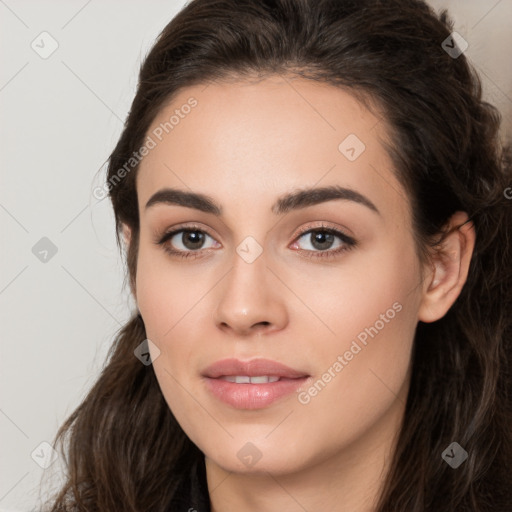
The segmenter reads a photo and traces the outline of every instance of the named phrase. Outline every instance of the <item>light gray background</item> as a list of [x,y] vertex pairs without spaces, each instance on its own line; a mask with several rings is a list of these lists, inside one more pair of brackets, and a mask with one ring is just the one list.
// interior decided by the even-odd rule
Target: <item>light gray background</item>
[[[123,267],[115,242],[113,218],[108,200],[98,201],[91,192],[104,181],[104,163],[115,144],[134,94],[139,65],[156,35],[186,2],[182,0],[145,2],[138,0],[101,2],[97,0],[38,1],[0,0],[0,38],[2,61],[0,72],[1,145],[0,222],[1,229],[0,292],[1,337],[0,372],[0,512],[37,510],[41,478],[53,476],[56,486],[60,482],[60,460],[44,471],[31,457],[33,450],[42,462],[45,451],[39,443],[52,441],[58,427],[86,393],[98,375],[115,332],[124,323],[134,305],[123,285]],[[511,0],[431,0],[434,8],[448,7],[456,20],[455,28],[470,44],[465,53],[483,76],[486,97],[500,108],[506,119],[503,134],[512,137]],[[42,47],[39,35],[46,30],[60,46],[47,60],[42,58],[30,47],[33,40]],[[45,236],[57,246],[57,253],[43,263],[33,254],[32,247]]]

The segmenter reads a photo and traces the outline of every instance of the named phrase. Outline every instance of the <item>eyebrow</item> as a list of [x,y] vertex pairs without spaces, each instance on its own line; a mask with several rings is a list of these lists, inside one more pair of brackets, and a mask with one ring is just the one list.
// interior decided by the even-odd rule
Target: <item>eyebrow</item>
[[[331,186],[314,188],[308,188],[288,193],[278,198],[270,210],[277,215],[281,215],[293,210],[301,209],[333,200],[340,200],[351,201],[362,205],[366,207],[379,215],[380,213],[376,206],[366,197],[355,190],[335,185]],[[223,211],[222,207],[212,198],[204,194],[192,192],[171,188],[164,188],[153,194],[146,204],[145,209],[158,204],[166,204],[177,205],[195,209],[218,216],[222,215]]]

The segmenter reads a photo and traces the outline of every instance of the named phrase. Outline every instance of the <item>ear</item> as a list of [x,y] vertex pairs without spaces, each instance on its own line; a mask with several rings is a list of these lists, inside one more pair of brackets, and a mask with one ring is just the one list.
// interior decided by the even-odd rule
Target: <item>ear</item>
[[128,245],[129,246],[131,239],[131,229],[127,224],[123,223],[122,224],[122,229],[123,239],[127,249]]
[[473,223],[469,221],[466,213],[458,211],[450,219],[445,227],[447,233],[433,253],[430,260],[431,266],[425,279],[422,297],[418,313],[418,320],[428,323],[436,321],[445,315],[458,297],[466,281],[475,243],[475,231]]
[[[122,222],[122,233],[123,239],[125,246],[125,251],[128,256],[129,254],[129,249],[132,239],[132,231],[130,227],[126,224]],[[133,296],[136,301],[136,291],[135,282],[129,277],[130,284],[130,288]],[[128,267],[130,266],[128,261]]]

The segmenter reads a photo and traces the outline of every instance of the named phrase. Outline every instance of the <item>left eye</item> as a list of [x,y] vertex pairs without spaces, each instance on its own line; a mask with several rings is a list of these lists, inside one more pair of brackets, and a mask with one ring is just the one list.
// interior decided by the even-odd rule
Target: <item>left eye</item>
[[[341,250],[347,249],[355,245],[355,241],[350,237],[341,232],[331,228],[314,228],[303,233],[296,239],[299,240],[304,239],[308,242],[305,247],[298,247],[304,250],[316,252],[319,251],[324,251],[338,252]],[[292,246],[298,246],[297,241]],[[336,244],[336,239],[338,239],[338,243]]]

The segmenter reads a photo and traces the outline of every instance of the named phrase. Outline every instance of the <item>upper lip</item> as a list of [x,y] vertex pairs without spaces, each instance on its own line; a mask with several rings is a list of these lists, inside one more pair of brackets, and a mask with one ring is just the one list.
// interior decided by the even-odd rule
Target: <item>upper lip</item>
[[259,376],[276,376],[286,378],[299,378],[306,377],[309,375],[301,370],[296,370],[276,361],[260,358],[247,361],[243,361],[235,359],[226,359],[220,360],[207,367],[201,375],[211,378],[216,378],[224,376],[248,376],[252,377]]

